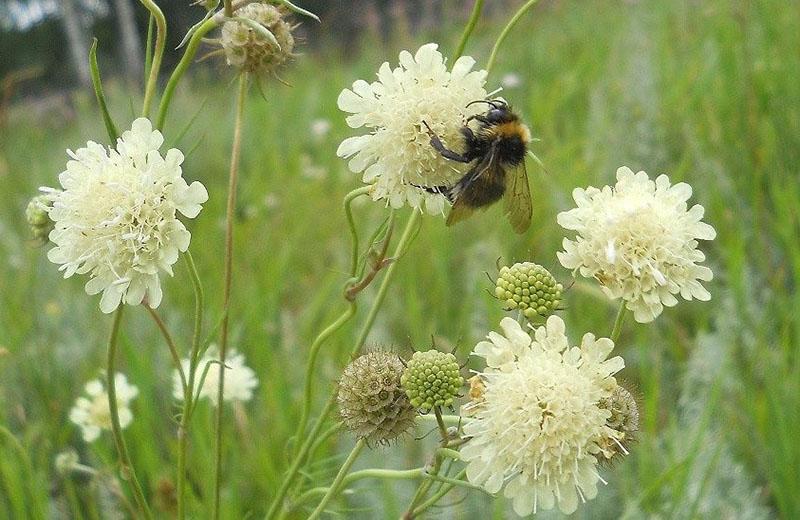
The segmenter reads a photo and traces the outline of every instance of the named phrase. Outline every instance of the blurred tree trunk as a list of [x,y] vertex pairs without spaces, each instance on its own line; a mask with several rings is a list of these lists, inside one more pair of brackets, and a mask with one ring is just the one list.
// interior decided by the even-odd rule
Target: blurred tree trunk
[[87,88],[91,87],[91,80],[88,59],[88,38],[86,37],[81,17],[75,5],[74,0],[60,0],[61,16],[68,42],[69,51],[78,80],[81,86]]
[[143,63],[141,47],[141,41],[137,30],[134,12],[129,0],[113,0],[116,15],[120,30],[121,42],[120,48],[122,69],[127,82],[131,86],[136,85],[140,79],[143,68]]

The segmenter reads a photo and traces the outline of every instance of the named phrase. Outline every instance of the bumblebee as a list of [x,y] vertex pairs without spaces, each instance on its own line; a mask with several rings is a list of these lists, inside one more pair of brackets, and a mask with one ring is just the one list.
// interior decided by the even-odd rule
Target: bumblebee
[[[464,154],[446,148],[438,136],[422,121],[428,130],[431,145],[445,158],[462,163],[474,163],[462,178],[452,186],[423,187],[427,192],[444,194],[453,205],[446,221],[447,226],[451,226],[467,218],[477,209],[486,207],[504,197],[504,210],[515,232],[524,233],[529,227],[532,216],[532,204],[524,158],[530,138],[530,131],[504,100],[478,100],[468,104],[485,103],[490,107],[487,112],[469,117],[460,131],[464,139]],[[475,132],[468,124],[475,119],[479,124]]]

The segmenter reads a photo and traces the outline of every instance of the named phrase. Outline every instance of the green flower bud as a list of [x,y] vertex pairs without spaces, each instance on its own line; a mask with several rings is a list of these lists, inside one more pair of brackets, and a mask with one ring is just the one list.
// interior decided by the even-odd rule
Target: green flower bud
[[432,349],[425,352],[415,352],[408,364],[401,378],[401,383],[413,407],[426,412],[435,407],[452,406],[454,398],[458,395],[464,381],[460,373],[460,367],[454,355]]
[[273,72],[293,56],[294,40],[292,33],[293,26],[285,20],[285,11],[270,4],[257,2],[246,5],[235,12],[235,17],[251,20],[270,32],[274,37],[274,42],[251,25],[235,20],[231,20],[224,23],[221,33],[221,42],[228,64],[248,72],[261,73]]
[[601,400],[599,404],[600,408],[608,410],[612,413],[605,423],[614,432],[606,438],[601,440],[600,446],[607,462],[613,461],[623,455],[627,455],[629,445],[635,440],[635,436],[639,429],[639,413],[636,399],[627,389],[618,385],[610,397]]
[[25,211],[26,219],[30,227],[32,236],[36,243],[44,245],[47,242],[49,233],[54,228],[54,223],[50,218],[48,212],[49,208],[52,207],[52,197],[47,194],[44,194],[33,197],[27,206]]
[[404,367],[398,355],[376,350],[361,356],[352,361],[345,369],[339,383],[338,398],[341,416],[346,427],[369,444],[386,444],[412,428],[417,411],[412,407],[400,383]]
[[543,267],[534,263],[526,262],[502,267],[496,282],[495,295],[505,305],[507,310],[520,310],[527,319],[532,321],[537,318],[548,316],[557,308],[561,301],[563,286]]

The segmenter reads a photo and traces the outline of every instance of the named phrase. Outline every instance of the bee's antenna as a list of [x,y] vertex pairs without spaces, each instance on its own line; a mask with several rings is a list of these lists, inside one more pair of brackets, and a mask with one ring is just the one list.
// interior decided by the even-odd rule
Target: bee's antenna
[[483,99],[481,100],[476,100],[471,102],[466,105],[466,108],[474,104],[481,103],[485,103],[489,105],[493,108],[496,109],[503,107],[507,107],[508,105],[502,101],[494,100],[489,100]]

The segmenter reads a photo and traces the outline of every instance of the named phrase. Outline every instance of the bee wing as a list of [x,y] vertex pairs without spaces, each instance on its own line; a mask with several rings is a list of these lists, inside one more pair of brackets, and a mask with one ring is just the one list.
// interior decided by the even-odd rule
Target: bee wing
[[468,205],[462,195],[475,181],[483,175],[494,172],[489,171],[494,168],[499,168],[499,164],[496,160],[496,153],[494,147],[489,153],[458,182],[451,193],[454,199],[453,205],[446,221],[448,227],[468,218],[474,212],[475,208]]
[[520,164],[508,169],[506,173],[506,177],[507,184],[504,199],[504,212],[506,213],[514,231],[518,233],[523,233],[529,228],[532,217],[532,205],[527,173],[524,160]]

